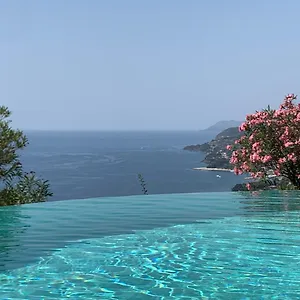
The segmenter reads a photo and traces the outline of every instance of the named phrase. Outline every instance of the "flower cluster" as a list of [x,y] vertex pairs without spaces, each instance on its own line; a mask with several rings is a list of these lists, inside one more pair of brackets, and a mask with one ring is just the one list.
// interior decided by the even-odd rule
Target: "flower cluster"
[[234,165],[234,172],[239,175],[245,173],[249,173],[254,178],[265,178],[271,171],[274,175],[287,177],[295,186],[300,188],[300,104],[295,104],[294,101],[297,97],[293,94],[289,94],[285,98],[279,109],[275,110],[269,108],[246,116],[246,121],[240,125],[239,130],[245,134],[232,145],[227,146],[227,150],[233,150],[230,162]]

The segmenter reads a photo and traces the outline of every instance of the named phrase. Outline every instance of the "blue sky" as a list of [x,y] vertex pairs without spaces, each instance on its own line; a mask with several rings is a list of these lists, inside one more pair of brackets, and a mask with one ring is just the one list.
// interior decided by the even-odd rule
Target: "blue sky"
[[299,58],[300,0],[254,0],[250,1],[232,0],[189,1],[169,0],[142,1],[138,0],[81,0],[34,0],[23,1],[1,0],[0,5],[0,36],[1,40],[0,55],[1,104],[7,105],[13,112],[13,124],[23,129],[105,130],[190,129],[204,128],[220,120],[233,119],[242,120],[246,114],[270,105],[276,107],[287,93],[299,93]]

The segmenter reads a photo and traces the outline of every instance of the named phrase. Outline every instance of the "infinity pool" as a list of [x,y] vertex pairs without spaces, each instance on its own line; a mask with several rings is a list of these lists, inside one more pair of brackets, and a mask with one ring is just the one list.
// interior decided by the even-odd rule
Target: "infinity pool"
[[141,196],[64,201],[0,208],[0,299],[173,299],[298,299],[300,292],[300,194],[296,192],[265,192],[263,193],[213,193]]

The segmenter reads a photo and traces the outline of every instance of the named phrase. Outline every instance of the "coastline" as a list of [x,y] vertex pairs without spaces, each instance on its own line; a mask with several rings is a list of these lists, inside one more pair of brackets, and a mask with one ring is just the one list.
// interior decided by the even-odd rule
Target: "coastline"
[[193,170],[204,171],[212,171],[227,172],[233,172],[233,170],[232,169],[220,168],[216,168],[200,167],[196,167],[198,168],[193,168]]

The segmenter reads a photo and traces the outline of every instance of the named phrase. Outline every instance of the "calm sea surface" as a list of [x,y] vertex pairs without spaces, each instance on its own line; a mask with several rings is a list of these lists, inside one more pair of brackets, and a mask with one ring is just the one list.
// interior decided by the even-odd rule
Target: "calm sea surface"
[[50,180],[51,186],[55,196],[50,200],[61,200],[109,196],[117,196],[141,194],[141,188],[137,176],[140,172],[145,180],[150,194],[180,193],[219,191],[230,191],[231,187],[244,179],[229,173],[220,173],[221,178],[217,178],[215,172],[204,172],[191,170],[195,167],[204,166],[201,162],[204,157],[202,153],[192,153],[181,150],[186,145],[209,141],[213,137],[199,132],[192,132],[27,132],[30,144],[26,150],[22,152],[22,159],[26,170],[33,170],[43,177]]

